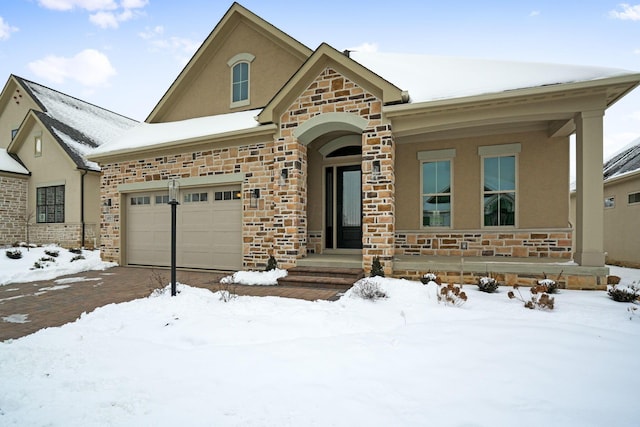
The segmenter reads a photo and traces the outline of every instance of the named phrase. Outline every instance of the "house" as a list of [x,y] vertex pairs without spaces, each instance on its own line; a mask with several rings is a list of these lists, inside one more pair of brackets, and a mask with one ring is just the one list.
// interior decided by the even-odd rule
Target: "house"
[[[604,199],[604,243],[603,247],[606,255],[606,263],[611,264],[640,268],[640,139],[637,139],[624,149],[604,163],[603,171]],[[572,215],[575,211],[575,193],[571,193]]]
[[99,237],[99,200],[100,168],[95,162],[86,160],[86,154],[107,141],[117,138],[137,122],[12,74],[0,94],[0,208],[0,246],[28,240],[32,243],[48,243],[55,242],[68,247],[86,246],[93,247]]
[[[607,273],[602,243],[601,184],[603,112],[640,83],[640,74],[616,69],[444,58],[422,55],[340,51],[324,43],[312,50],[235,2],[159,101],[146,120],[119,139],[98,148],[89,158],[101,164],[101,249],[104,258],[126,265],[169,265],[169,232],[168,183],[173,180],[181,186],[178,213],[178,267],[212,269],[262,268],[271,254],[283,268],[306,266],[358,266],[369,272],[374,257],[378,257],[387,275],[414,278],[430,270],[456,280],[473,280],[473,274],[498,273],[507,283],[532,282],[543,274],[562,274],[562,283],[568,287],[591,288],[604,284]],[[569,136],[575,132],[577,141],[578,183],[578,220],[574,231],[569,223]]]

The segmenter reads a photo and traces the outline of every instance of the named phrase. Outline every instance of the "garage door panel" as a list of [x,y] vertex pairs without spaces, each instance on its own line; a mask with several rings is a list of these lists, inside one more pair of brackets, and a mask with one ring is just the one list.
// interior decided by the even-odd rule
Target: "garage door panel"
[[[229,200],[226,195],[239,192],[239,186],[227,186],[206,188],[184,189],[180,191],[181,203],[177,208],[177,222],[176,260],[179,267],[238,270],[242,265],[242,201],[237,199]],[[170,266],[170,243],[171,207],[166,204],[156,204],[156,195],[166,195],[166,191],[141,194],[132,194],[127,197],[126,223],[127,263],[132,264]],[[131,205],[131,198],[137,198],[144,202],[143,196],[149,196],[149,204],[141,205]],[[227,200],[215,200],[215,193],[224,191]]]

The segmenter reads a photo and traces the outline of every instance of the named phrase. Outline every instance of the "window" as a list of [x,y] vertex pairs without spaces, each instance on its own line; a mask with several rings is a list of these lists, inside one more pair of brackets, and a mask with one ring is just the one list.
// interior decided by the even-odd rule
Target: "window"
[[611,208],[615,207],[615,197],[613,196],[609,197],[606,197],[604,200],[604,207],[607,208]]
[[231,200],[237,200],[241,199],[241,193],[237,191],[218,191],[214,193],[214,201]]
[[12,141],[15,137],[18,131],[18,129],[12,129],[11,132],[11,139]]
[[150,196],[135,196],[130,198],[132,207],[133,206],[142,205],[150,205]]
[[250,64],[255,59],[254,55],[247,53],[240,53],[231,58],[227,63],[231,70],[231,108],[242,106],[249,105],[250,89]]
[[635,192],[637,193],[630,193],[628,196],[628,204],[633,204],[640,203],[640,192]]
[[249,96],[248,92],[249,88],[249,64],[245,62],[237,63],[233,68],[232,96],[232,103],[236,103],[242,101],[248,100]]
[[155,204],[168,204],[169,202],[169,195],[156,195],[155,198]]
[[39,223],[64,223],[65,185],[57,185],[59,186],[39,187],[36,191],[36,199],[37,221]]
[[38,157],[42,155],[42,136],[35,136],[34,141],[34,153],[36,157]]
[[422,175],[422,225],[426,227],[447,227],[451,226],[451,160],[442,160],[441,161],[423,162],[421,171]]
[[516,157],[512,155],[510,156],[488,157],[483,157],[483,188],[484,226],[515,226],[516,196]]
[[184,195],[184,201],[185,203],[196,202],[206,202],[208,199],[208,193],[204,192],[200,193],[189,193]]

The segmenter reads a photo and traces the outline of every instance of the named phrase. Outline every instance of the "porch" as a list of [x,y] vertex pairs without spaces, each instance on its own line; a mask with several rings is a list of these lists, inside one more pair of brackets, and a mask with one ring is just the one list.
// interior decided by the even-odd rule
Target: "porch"
[[[532,285],[546,274],[548,278],[556,280],[561,288],[578,289],[602,290],[606,289],[607,277],[609,270],[607,266],[601,267],[581,266],[573,261],[563,261],[553,262],[547,258],[487,257],[463,257],[398,255],[393,257],[393,277],[417,280],[424,274],[428,272],[437,273],[443,281],[463,282],[467,284],[472,284],[476,282],[478,276],[489,274],[508,286],[516,284],[525,285]],[[297,265],[303,267],[320,267],[363,268],[361,254],[308,254],[306,258],[298,259]]]

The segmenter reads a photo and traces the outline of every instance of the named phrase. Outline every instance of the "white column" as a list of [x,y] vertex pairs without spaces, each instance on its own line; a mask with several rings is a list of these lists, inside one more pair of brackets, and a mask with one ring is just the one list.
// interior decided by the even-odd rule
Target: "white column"
[[599,110],[581,112],[575,115],[576,132],[576,227],[574,260],[580,265],[587,266],[604,266],[605,258],[603,247],[603,121],[604,110]]

